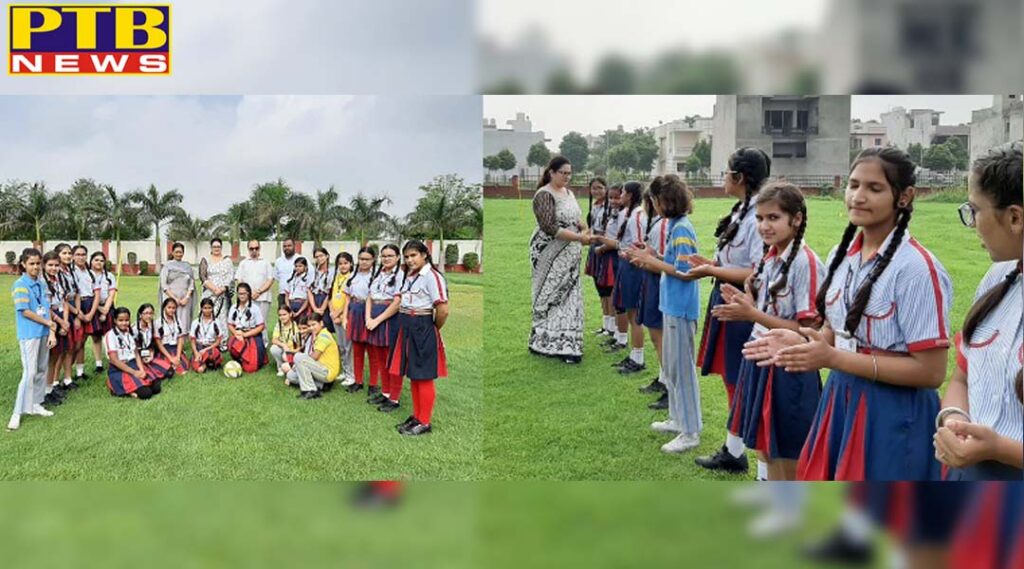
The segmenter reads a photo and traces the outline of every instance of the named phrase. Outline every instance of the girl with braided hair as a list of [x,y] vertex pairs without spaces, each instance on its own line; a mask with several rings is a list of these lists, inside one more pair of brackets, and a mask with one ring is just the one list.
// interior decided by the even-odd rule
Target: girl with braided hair
[[[713,277],[714,285],[708,303],[697,361],[703,375],[716,374],[722,376],[731,408],[742,360],[741,348],[749,338],[753,324],[745,321],[721,322],[712,312],[712,308],[724,302],[720,286],[727,282],[741,289],[744,282],[754,271],[764,252],[755,217],[754,196],[770,175],[771,159],[763,150],[751,147],[740,147],[729,157],[728,170],[724,174],[724,189],[727,194],[737,199],[730,213],[721,218],[714,234],[717,240],[716,253],[713,261],[696,254],[691,257],[690,275],[697,278]],[[704,468],[735,473],[747,473],[748,464],[742,439],[727,431],[726,442],[714,455],[697,457],[696,463]]]
[[743,353],[763,366],[777,365],[792,373],[827,368],[831,370],[797,466],[799,480],[934,480],[939,478],[939,464],[932,455],[930,441],[935,432],[934,418],[940,407],[936,390],[944,380],[949,337],[948,319],[952,296],[952,281],[940,261],[907,233],[915,191],[915,166],[906,153],[892,146],[863,150],[854,161],[845,195],[849,223],[841,241],[829,257],[828,269],[815,302],[819,316],[824,316],[823,328],[775,329],[748,344]]
[[[749,339],[755,339],[768,330],[775,328],[797,329],[817,324],[815,301],[818,285],[824,275],[824,265],[804,240],[808,219],[804,198],[799,188],[787,182],[772,182],[763,187],[756,196],[756,220],[766,251],[742,292],[728,283],[721,286],[724,303],[712,308],[712,314],[722,322],[750,321],[755,324]],[[730,412],[729,429],[732,434],[741,437],[747,447],[756,450],[759,461],[766,463],[768,480],[795,480],[796,463],[815,414],[821,391],[821,379],[817,370],[793,374],[776,366],[759,367],[744,359]]]
[[1024,467],[1024,406],[1021,399],[1022,364],[1024,360],[1024,322],[1021,317],[1024,304],[1021,275],[1024,244],[1024,214],[1022,184],[1022,144],[1017,142],[994,149],[974,162],[969,188],[969,201],[960,207],[960,216],[964,225],[975,228],[994,262],[980,284],[962,330],[956,337],[957,365],[953,372],[936,422],[938,429],[934,439],[936,458],[951,468],[948,478],[958,480],[1021,480]]

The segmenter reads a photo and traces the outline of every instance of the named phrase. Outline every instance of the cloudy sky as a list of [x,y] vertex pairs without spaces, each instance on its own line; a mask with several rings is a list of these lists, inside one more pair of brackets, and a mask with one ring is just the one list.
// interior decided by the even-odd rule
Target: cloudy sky
[[993,95],[854,95],[851,100],[851,116],[865,121],[873,119],[880,120],[880,114],[898,106],[902,106],[906,109],[931,109],[943,112],[940,124],[951,125],[966,124],[970,122],[972,111],[992,106]]
[[[171,31],[172,71],[171,77],[29,77],[0,75],[0,93],[17,94],[41,93],[136,94],[308,94],[369,94],[408,91],[437,94],[469,94],[473,92],[473,0],[175,0],[172,4]],[[7,30],[7,9],[0,11],[0,26]],[[63,3],[96,3],[84,0]]]
[[403,215],[414,207],[420,186],[440,174],[455,173],[476,184],[481,178],[480,98],[469,96],[180,96],[57,96],[35,97],[0,96],[0,180],[45,181],[52,189],[66,189],[77,177],[90,177],[124,191],[156,185],[160,190],[178,189],[184,196],[186,210],[205,217],[223,211],[231,202],[243,200],[255,184],[282,177],[296,190],[312,193],[333,184],[345,199],[361,190],[369,194],[387,193],[394,201],[390,212]]

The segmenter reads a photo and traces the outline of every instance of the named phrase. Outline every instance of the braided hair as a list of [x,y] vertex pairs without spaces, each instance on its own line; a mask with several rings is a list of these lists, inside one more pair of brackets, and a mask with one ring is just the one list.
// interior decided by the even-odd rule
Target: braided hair
[[614,193],[621,192],[622,188],[622,184],[614,184],[606,191],[605,206],[602,218],[602,224],[606,231],[611,211],[614,209],[618,213],[618,208],[612,204],[612,199],[611,194]]
[[[49,251],[42,255],[41,260],[43,279],[46,284],[48,292],[51,297],[56,295],[62,288],[62,284],[58,281],[59,275],[52,277],[46,273],[45,268],[46,263],[51,260],[59,260],[59,257],[55,251]],[[56,284],[57,289],[53,288]]]
[[618,229],[616,240],[621,241],[625,234],[629,219],[633,212],[642,202],[643,186],[640,182],[634,181],[628,181],[622,187],[622,191],[629,193],[629,204],[626,209],[626,213],[624,217],[625,221]]
[[[374,247],[368,245],[359,249],[357,256],[368,252],[373,258],[375,264],[377,253]],[[353,264],[353,270],[350,277],[346,283],[346,287],[350,286],[356,276],[360,273],[360,269],[358,268],[358,264]],[[376,274],[375,269],[371,269],[371,283],[373,277]]]
[[[398,265],[402,264],[399,262],[395,267],[391,277],[387,284],[389,288],[395,286],[397,275],[402,268]],[[391,244],[387,244],[381,247],[381,252],[386,249],[391,250],[401,259],[401,253],[397,245]],[[377,273],[378,274],[383,268],[381,260]]]
[[762,150],[755,147],[740,147],[729,157],[728,166],[731,172],[730,176],[735,182],[741,174],[745,185],[745,195],[743,200],[736,202],[728,214],[721,218],[715,230],[714,235],[717,239],[717,248],[721,249],[728,245],[737,234],[744,219],[749,210],[753,197],[763,183],[770,176],[771,158]]
[[[787,286],[789,272],[797,256],[803,247],[803,239],[807,226],[808,216],[805,201],[802,193],[798,187],[788,182],[778,181],[765,185],[758,193],[756,197],[756,206],[775,202],[781,210],[793,219],[800,214],[801,220],[795,232],[790,245],[790,252],[783,261],[778,279],[769,286],[767,304],[774,304],[777,294]],[[765,250],[754,274],[752,287],[756,299],[759,293],[760,285],[759,279],[763,272],[767,257],[768,246],[765,244]]]
[[[142,313],[148,309],[153,310],[154,308],[152,304],[148,303],[144,303],[137,308],[136,315],[136,327],[137,331],[136,338],[137,346],[141,349],[148,349],[152,343],[152,335],[151,337],[151,341],[148,345],[144,340],[144,337],[142,331]],[[150,329],[152,332],[152,327]]]
[[[602,187],[607,187],[605,180],[601,177],[595,177],[590,180],[588,184],[588,198],[587,223],[588,227],[593,225],[592,213],[593,203],[593,188],[595,183],[599,183]],[[607,192],[603,202],[607,205]]]
[[108,287],[113,283],[109,273],[106,268],[106,263],[107,259],[105,254],[100,251],[94,251],[89,258],[89,275],[92,283],[96,284],[96,277],[91,267],[92,263],[95,258],[100,257],[104,259],[103,270],[103,276],[107,283]]
[[[869,147],[860,152],[851,167],[851,172],[861,163],[867,161],[878,161],[892,190],[896,219],[896,226],[890,242],[856,292],[853,304],[848,312],[844,326],[845,330],[851,334],[855,333],[871,295],[873,285],[888,266],[902,242],[911,218],[913,209],[912,203],[900,208],[898,201],[902,192],[916,183],[915,166],[907,153],[895,147]],[[824,318],[827,292],[830,286],[836,270],[846,256],[849,246],[852,241],[857,228],[854,224],[849,223],[829,265],[826,277],[816,297],[816,308],[820,316]]]
[[[164,326],[166,318],[167,306],[171,303],[177,304],[175,300],[170,297],[166,297],[161,305],[159,335],[163,339],[165,332]],[[177,328],[180,333],[180,328],[178,324],[176,311],[173,318],[176,330]]]
[[[248,322],[251,316],[252,298],[252,291],[251,287],[248,283],[240,282],[235,290],[239,291],[244,288],[248,293],[249,300],[247,302],[246,312],[244,313],[246,321]],[[236,301],[234,309],[237,315],[240,308],[240,294],[236,294]]]
[[286,283],[291,284],[298,274],[294,269],[294,267],[300,264],[300,263],[306,268],[306,272],[308,272],[308,262],[305,257],[299,256],[294,260],[293,264],[293,271],[291,276]]

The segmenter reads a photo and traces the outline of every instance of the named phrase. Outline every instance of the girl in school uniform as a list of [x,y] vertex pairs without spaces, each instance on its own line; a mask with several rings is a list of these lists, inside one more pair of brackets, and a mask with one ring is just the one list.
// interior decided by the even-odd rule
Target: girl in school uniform
[[67,302],[67,311],[65,315],[69,327],[66,337],[66,346],[64,350],[62,360],[55,370],[58,379],[63,377],[63,381],[58,390],[62,391],[79,387],[72,381],[72,368],[74,364],[74,353],[81,336],[81,323],[78,317],[78,291],[73,272],[73,257],[71,245],[65,243],[60,243],[53,249],[59,260],[58,280],[65,293],[65,298]]
[[969,201],[960,207],[960,217],[965,226],[974,227],[994,262],[980,284],[962,330],[956,337],[957,361],[936,420],[938,430],[934,437],[935,457],[950,469],[947,480],[1023,480],[1024,476],[1024,408],[1022,404],[1022,365],[1024,361],[1024,290],[1021,277],[1024,246],[1024,193],[1022,189],[1022,144],[1018,142],[996,148],[974,162],[969,187]]
[[345,291],[346,284],[353,270],[354,264],[352,256],[348,253],[343,251],[336,256],[333,283],[331,289],[330,315],[334,328],[337,332],[336,336],[342,361],[342,385],[347,386],[355,382],[353,371],[352,352],[352,343],[348,336],[346,328],[348,295]]
[[402,386],[401,376],[396,376],[388,372],[387,361],[390,349],[397,335],[397,330],[393,316],[398,312],[400,301],[398,293],[404,280],[404,272],[399,266],[399,250],[396,245],[388,244],[383,246],[380,252],[380,267],[371,282],[366,313],[366,324],[368,331],[368,341],[370,352],[370,363],[371,385],[374,378],[380,379],[381,388],[375,395],[371,386],[367,403],[377,405],[379,410],[389,412],[398,409]]
[[64,390],[61,384],[59,374],[64,359],[70,348],[67,296],[71,293],[64,288],[64,282],[59,278],[60,268],[60,261],[56,252],[51,251],[44,254],[42,258],[43,276],[50,307],[50,319],[58,324],[56,333],[57,343],[50,350],[48,366],[47,383],[44,399],[44,404],[59,405],[64,401]]
[[667,453],[680,453],[699,446],[702,421],[699,385],[696,372],[695,336],[700,307],[698,278],[690,274],[692,256],[697,253],[698,247],[695,230],[688,216],[692,211],[693,198],[684,182],[674,175],[656,177],[649,187],[657,213],[668,220],[666,242],[663,253],[660,257],[655,247],[633,247],[627,255],[639,268],[661,276],[659,287],[659,308],[662,314],[664,335],[662,339],[662,375],[668,396],[669,420],[653,422],[650,427],[656,432],[676,435],[674,439],[663,445],[660,450]]
[[[730,157],[723,181],[726,194],[737,199],[730,213],[720,219],[714,234],[717,240],[714,261],[698,255],[693,256],[691,274],[700,278],[710,277],[715,280],[708,303],[698,355],[702,375],[717,374],[723,378],[730,409],[743,358],[741,351],[753,328],[753,323],[748,321],[721,322],[712,312],[713,308],[724,302],[720,289],[724,282],[742,290],[745,281],[753,272],[763,255],[763,243],[757,230],[755,215],[754,196],[770,174],[771,160],[763,150],[751,147],[740,147]],[[726,441],[714,455],[698,457],[695,462],[704,468],[735,473],[747,473],[748,463],[742,438],[729,432],[727,427]],[[758,478],[765,478],[767,474],[759,469]]]
[[[347,391],[353,393],[363,389],[364,369],[365,358],[368,348],[369,331],[366,327],[366,305],[370,290],[370,285],[373,277],[376,252],[371,246],[365,246],[359,250],[357,255],[358,263],[356,272],[347,280],[345,291],[348,296],[348,307],[346,331],[349,340],[352,344],[353,366],[355,383],[348,386]],[[371,375],[371,387],[375,386],[376,378]]]
[[251,297],[252,291],[248,284],[240,283],[236,290],[237,298],[235,306],[229,311],[228,326],[229,337],[228,346],[232,358],[240,363],[244,372],[253,373],[257,371],[267,363],[267,355],[262,333],[265,327],[261,310],[253,305]]
[[[720,288],[724,303],[712,308],[712,314],[722,322],[750,321],[755,324],[749,339],[755,339],[771,328],[787,328],[793,330],[818,324],[815,303],[818,284],[824,276],[824,265],[804,241],[808,219],[803,194],[797,186],[784,182],[766,184],[758,193],[755,204],[758,228],[767,250],[743,292],[727,283]],[[759,461],[767,463],[767,480],[796,480],[796,464],[818,405],[822,382],[817,370],[793,374],[776,366],[760,367],[745,359],[740,370],[729,421],[729,432],[742,438],[746,447],[757,451]]]
[[193,365],[186,351],[186,344],[188,340],[188,330],[178,320],[178,304],[172,297],[165,298],[161,307],[161,317],[155,326],[155,340],[158,352],[155,358],[159,365],[172,368],[177,375],[185,375]]
[[296,318],[308,314],[311,305],[309,301],[310,285],[311,285],[308,272],[308,263],[305,257],[298,257],[294,262],[294,269],[292,275],[285,283],[286,302]]
[[131,330],[131,313],[127,307],[116,307],[111,314],[114,327],[105,334],[103,341],[109,359],[107,386],[113,396],[128,396],[139,399],[148,399],[161,392],[161,382],[154,372],[143,363]]
[[939,478],[939,464],[933,456],[931,444],[939,402],[936,390],[944,380],[947,349],[949,345],[948,317],[952,294],[952,280],[936,258],[907,233],[915,190],[915,166],[906,153],[894,147],[864,149],[854,161],[845,196],[849,223],[837,248],[833,252],[816,300],[816,310],[825,318],[823,329],[774,329],[749,344],[745,352],[750,358],[782,367],[790,373],[827,368],[831,370],[797,466],[799,480],[934,480]]
[[193,356],[192,369],[199,373],[204,373],[208,370],[215,370],[220,368],[223,362],[221,347],[225,341],[227,332],[226,325],[221,323],[215,316],[215,305],[212,298],[201,299],[199,317],[193,322],[190,337],[191,347]]
[[94,312],[89,332],[93,340],[93,351],[95,358],[95,370],[98,373],[103,371],[103,359],[102,337],[114,326],[110,314],[114,304],[117,288],[114,276],[106,270],[106,257],[103,252],[96,251],[90,257],[90,284],[94,292]]
[[609,189],[600,207],[595,207],[593,214],[588,216],[588,222],[593,222],[591,244],[594,252],[593,273],[595,284],[601,303],[603,322],[602,328],[594,333],[609,336],[606,346],[613,346],[620,341],[624,344],[626,340],[625,334],[619,335],[616,319],[616,312],[612,299],[612,294],[615,282],[618,257],[616,249],[603,243],[601,238],[617,235],[619,224],[619,201],[621,197],[621,184],[616,184]]
[[[645,389],[655,385],[660,385],[660,372],[662,364],[662,333],[663,319],[659,305],[660,299],[660,285],[661,275],[643,270],[640,301],[637,311],[637,323],[646,328],[657,353],[659,364],[659,372]],[[645,244],[635,244],[637,248],[649,247],[657,258],[663,258],[668,236],[668,220],[659,213],[653,198],[653,192],[649,190],[644,197],[644,207],[648,220],[646,228]],[[663,392],[658,400],[649,406],[655,409],[666,409],[668,400],[667,393]],[[631,261],[631,250],[626,250],[626,259]]]
[[290,371],[293,364],[295,355],[302,349],[302,339],[297,321],[293,319],[291,311],[285,305],[278,308],[278,321],[272,334],[272,344],[269,351],[277,364],[277,377],[283,377]]
[[84,351],[86,340],[91,334],[91,324],[97,307],[95,301],[95,294],[88,264],[88,249],[82,245],[76,245],[72,251],[73,261],[72,274],[77,292],[76,296],[78,328],[74,335],[75,343],[73,358],[75,369],[74,382],[79,383],[86,378],[84,371]]
[[[643,328],[637,323],[636,316],[643,283],[643,273],[625,258],[624,253],[633,243],[643,244],[647,218],[642,206],[643,185],[635,181],[630,181],[623,185],[622,193],[619,201],[621,210],[618,231],[614,237],[603,237],[601,242],[616,249],[619,253],[616,271],[616,279],[612,296],[614,305],[618,313],[617,324],[620,335],[629,332],[629,345],[632,349],[629,355],[615,365],[624,373],[634,373],[645,369],[643,347]],[[627,347],[617,343],[612,347],[612,351]]]
[[11,288],[12,300],[16,315],[16,328],[22,364],[22,376],[18,388],[13,412],[7,429],[12,431],[19,429],[22,415],[53,416],[52,412],[43,407],[45,393],[49,351],[57,342],[56,336],[58,324],[50,319],[51,313],[42,275],[41,254],[36,248],[25,248],[20,256],[18,264],[20,275]]
[[402,251],[407,270],[406,277],[399,292],[401,299],[396,323],[398,330],[388,363],[389,372],[397,376],[410,378],[413,406],[413,414],[395,427],[401,435],[418,436],[432,432],[431,422],[435,397],[435,379],[448,376],[444,346],[440,331],[448,317],[448,293],[445,279],[432,265],[431,255],[425,244],[413,239],[405,244]]
[[175,373],[174,366],[161,355],[157,345],[154,320],[155,310],[152,304],[144,303],[137,310],[135,323],[132,327],[131,332],[136,342],[136,346],[143,364],[157,377],[162,380],[170,379]]
[[331,335],[335,332],[333,319],[328,317],[330,295],[332,291],[333,273],[330,267],[330,258],[326,249],[318,246],[314,251],[314,261],[315,267],[309,280],[308,301],[309,310],[321,315],[323,325]]
[[973,494],[952,536],[948,566],[956,568],[978,568],[1013,569],[1024,566],[1024,483],[1000,482],[984,482],[969,486]]
[[[604,179],[596,176],[588,183],[588,207],[586,221],[587,225],[591,230],[591,238],[589,244],[584,273],[593,279],[601,299],[603,320],[601,326],[594,331],[595,335],[608,335],[608,320],[605,308],[605,297],[601,295],[601,284],[602,277],[611,276],[606,274],[609,269],[600,264],[601,257],[596,250],[602,245],[594,236],[604,235],[604,226],[606,222],[603,218],[609,206],[607,199],[608,193]],[[607,296],[610,298],[610,288]]]

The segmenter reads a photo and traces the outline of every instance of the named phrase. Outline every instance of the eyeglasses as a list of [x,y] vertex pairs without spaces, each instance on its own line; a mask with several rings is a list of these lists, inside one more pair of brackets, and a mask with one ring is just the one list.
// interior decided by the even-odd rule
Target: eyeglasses
[[966,227],[975,227],[977,210],[973,205],[968,202],[964,202],[958,209],[958,213],[961,221]]
[[571,176],[573,172],[569,171],[557,171],[558,174],[565,176]]
[[256,251],[260,250],[260,247],[249,247],[248,250],[251,251]]

